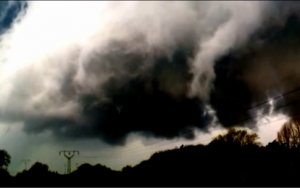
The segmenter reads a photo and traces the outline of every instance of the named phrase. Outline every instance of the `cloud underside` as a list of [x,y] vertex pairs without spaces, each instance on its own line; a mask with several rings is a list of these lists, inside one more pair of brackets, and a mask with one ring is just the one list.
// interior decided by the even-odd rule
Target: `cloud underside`
[[[82,42],[81,33],[75,31],[74,38],[81,38],[75,44],[71,43],[73,35],[60,40],[53,38],[51,45],[47,46],[47,36],[42,33],[36,37],[41,40],[32,41],[32,45],[20,35],[22,30],[27,31],[25,26],[32,26],[30,20],[36,18],[34,12],[44,7],[40,4],[29,6],[28,13],[20,23],[6,34],[2,35],[2,48],[7,47],[3,44],[12,44],[12,47],[5,51],[6,59],[1,60],[0,73],[1,98],[0,105],[0,120],[5,121],[24,121],[24,132],[35,134],[50,130],[57,139],[75,139],[98,138],[110,144],[125,144],[127,135],[131,133],[139,133],[143,135],[169,139],[179,137],[193,140],[195,128],[206,132],[213,123],[226,127],[241,125],[254,127],[256,118],[252,117],[260,110],[263,114],[269,114],[272,108],[278,108],[277,112],[293,115],[298,109],[297,96],[296,92],[283,99],[279,99],[272,105],[263,105],[249,111],[249,107],[285,92],[297,88],[299,64],[298,52],[300,23],[293,9],[285,13],[270,8],[279,8],[277,4],[236,3],[236,8],[220,3],[218,8],[202,3],[202,7],[211,7],[205,12],[201,9],[194,10],[198,3],[171,4],[169,12],[176,10],[179,15],[172,14],[168,17],[163,17],[163,4],[147,4],[157,8],[157,15],[147,23],[141,22],[150,15],[152,9],[140,8],[143,10],[137,12],[138,18],[124,14],[121,20],[127,23],[123,25],[111,18],[112,12],[103,23],[114,23],[106,25],[107,31],[95,32],[81,31],[88,33],[91,40]],[[255,9],[258,16],[251,15],[249,19],[241,17],[239,7],[249,11],[262,4],[262,10]],[[265,13],[269,11],[269,24],[264,26],[259,20]],[[31,50],[26,53],[15,52],[26,47]],[[213,17],[212,13],[220,11],[220,17]],[[199,15],[204,17],[202,22],[196,22]],[[279,6],[296,7],[293,3]],[[283,13],[287,18],[277,21]],[[193,25],[202,26],[199,32]],[[208,106],[216,113],[209,113]],[[63,39],[64,45],[57,47]],[[26,63],[13,64],[22,60]],[[125,10],[130,11],[132,7],[128,6]],[[70,22],[70,27],[78,28]],[[286,103],[293,104],[282,108]],[[50,26],[57,23],[49,21]],[[132,19],[137,21],[129,24]],[[114,9],[119,10],[117,4]],[[181,10],[178,5],[184,6]],[[100,32],[103,36],[98,38]]]

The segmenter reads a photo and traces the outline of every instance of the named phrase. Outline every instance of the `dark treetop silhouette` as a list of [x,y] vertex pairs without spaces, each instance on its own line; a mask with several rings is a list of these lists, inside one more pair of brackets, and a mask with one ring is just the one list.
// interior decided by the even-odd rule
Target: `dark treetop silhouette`
[[11,161],[11,157],[6,150],[0,150],[0,169],[3,170],[7,170],[7,168]]
[[[93,166],[89,164],[83,164],[70,174],[64,175],[50,171],[47,165],[37,162],[28,170],[19,173],[15,176],[11,176],[6,172],[6,168],[2,169],[0,184],[11,186],[98,186],[281,186],[300,185],[300,174],[298,170],[300,167],[299,156],[300,158],[300,148],[298,143],[290,147],[286,147],[286,144],[279,138],[266,146],[261,146],[255,133],[250,133],[246,130],[229,129],[226,134],[215,137],[208,145],[184,146],[170,150],[163,151],[153,154],[149,160],[146,160],[135,166],[126,166],[120,171],[114,171],[106,167],[99,164]],[[9,155],[5,152],[1,152],[1,159]],[[297,121],[293,119],[289,123]]]

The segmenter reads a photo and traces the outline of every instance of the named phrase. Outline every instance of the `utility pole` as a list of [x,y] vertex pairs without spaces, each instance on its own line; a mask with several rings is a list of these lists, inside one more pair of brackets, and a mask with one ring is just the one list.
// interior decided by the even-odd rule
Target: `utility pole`
[[66,171],[66,164],[64,164],[64,174],[68,173]]
[[68,161],[67,166],[67,174],[70,174],[71,172],[71,159],[76,155],[74,154],[78,154],[79,156],[79,151],[78,151],[72,150],[74,151],[60,151],[59,154],[60,156],[62,152],[63,153],[65,157],[66,157]]
[[30,161],[31,163],[30,159],[24,159],[20,161],[23,162],[25,166],[25,170],[27,170],[27,165]]

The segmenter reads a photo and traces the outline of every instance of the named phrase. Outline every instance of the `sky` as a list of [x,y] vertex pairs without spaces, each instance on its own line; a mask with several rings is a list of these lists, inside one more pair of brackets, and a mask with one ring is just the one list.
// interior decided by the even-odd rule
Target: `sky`
[[[0,139],[1,147],[7,150],[11,154],[12,160],[9,169],[10,173],[15,174],[19,171],[24,169],[25,167],[21,160],[26,159],[30,159],[31,161],[28,166],[32,165],[36,161],[42,162],[49,165],[49,168],[60,173],[64,173],[64,166],[67,162],[66,158],[59,155],[59,151],[68,150],[76,150],[80,151],[80,156],[75,156],[72,160],[72,170],[76,169],[76,163],[81,164],[86,163],[95,164],[99,163],[116,170],[120,170],[127,165],[135,165],[139,163],[143,160],[147,160],[154,152],[167,149],[172,149],[176,147],[180,147],[183,143],[185,145],[192,144],[208,144],[214,136],[224,133],[226,130],[217,129],[208,134],[199,133],[198,137],[192,141],[187,141],[180,139],[169,140],[151,139],[146,140],[138,136],[132,136],[131,141],[124,147],[114,147],[108,146],[98,140],[75,141],[58,143],[53,139],[49,133],[37,135],[28,135],[21,130],[22,124],[16,124],[12,126],[7,124],[0,124]],[[265,145],[274,140],[283,123],[287,121],[287,117],[279,116],[270,120],[271,124],[266,121],[262,122],[257,131],[260,138],[259,141]]]
[[[32,1],[28,2],[14,1],[0,1],[0,148],[6,149],[12,155],[12,162],[8,170],[13,174],[23,169],[22,159],[30,159],[32,164],[37,161],[48,164],[51,170],[63,173],[66,159],[58,153],[63,150],[79,150],[81,155],[73,157],[72,166],[86,162],[93,164],[100,163],[116,170],[120,170],[127,165],[135,165],[148,158],[156,151],[178,147],[183,144],[206,144],[216,135],[222,133],[230,126],[243,127],[258,133],[261,143],[267,144],[275,139],[278,131],[291,114],[300,109],[281,106],[298,96],[285,97],[244,112],[247,108],[293,89],[300,80],[299,76],[287,81],[286,76],[299,75],[295,68],[299,53],[295,52],[295,44],[287,40],[297,36],[297,24],[300,29],[300,22],[291,15],[300,7],[299,3],[272,1],[174,1],[158,2],[68,1]],[[240,121],[251,117],[249,121]]]

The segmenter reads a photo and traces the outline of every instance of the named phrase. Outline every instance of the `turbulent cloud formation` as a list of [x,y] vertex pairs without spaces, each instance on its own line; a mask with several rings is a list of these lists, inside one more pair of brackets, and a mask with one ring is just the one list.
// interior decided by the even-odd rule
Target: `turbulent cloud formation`
[[[159,137],[172,138],[181,136],[191,140],[194,136],[193,129],[207,130],[208,125],[217,118],[207,111],[208,106],[212,106],[221,124],[231,126],[244,116],[242,110],[257,101],[270,97],[266,92],[267,85],[272,82],[271,74],[290,74],[293,61],[288,66],[279,59],[271,55],[275,52],[286,61],[290,56],[285,55],[289,52],[296,58],[297,53],[288,50],[279,42],[275,44],[284,48],[281,56],[272,46],[272,40],[265,37],[267,31],[277,25],[279,31],[284,30],[289,26],[281,25],[297,6],[293,3],[251,1],[239,2],[195,2],[181,1],[168,2],[113,2],[108,1],[94,2],[47,2],[29,1],[5,33],[0,36],[0,88],[0,121],[24,121],[24,130],[29,133],[37,133],[50,130],[58,138],[99,138],[111,144],[124,144],[127,135],[133,132]],[[281,72],[268,72],[274,65],[279,66]],[[269,92],[281,92],[282,84]],[[272,58],[280,64],[270,63]],[[250,76],[255,71],[258,77]],[[264,79],[263,83],[256,78]],[[267,71],[267,75],[262,70]]]
[[260,110],[262,114],[267,114],[272,109],[272,111],[283,113],[289,116],[299,115],[299,83],[300,79],[299,74],[299,59],[300,21],[297,15],[291,14],[283,25],[276,25],[272,27],[265,28],[259,32],[247,46],[224,56],[217,61],[215,66],[216,78],[214,82],[214,90],[211,96],[211,104],[216,110],[219,121],[224,125],[231,126],[235,124],[244,124],[255,120],[256,113]]

